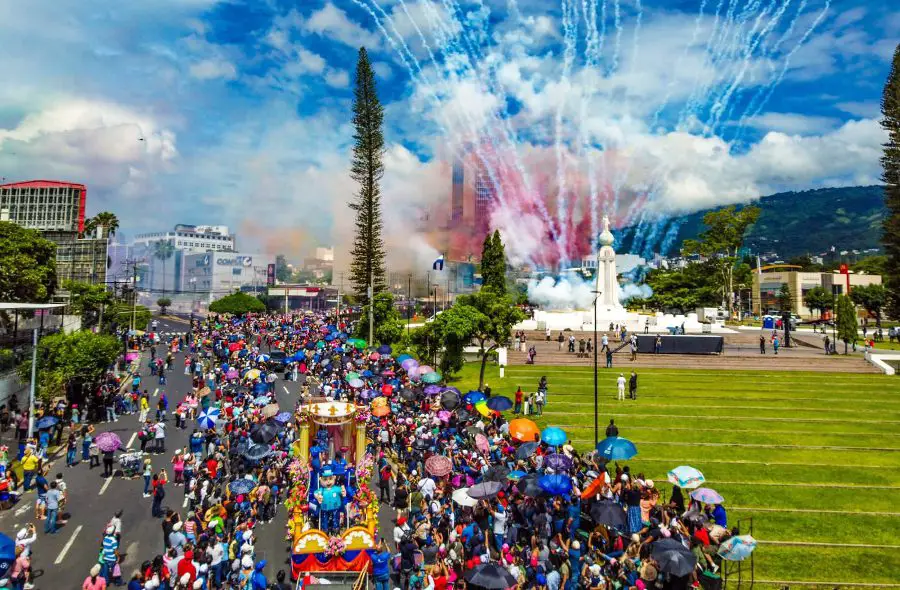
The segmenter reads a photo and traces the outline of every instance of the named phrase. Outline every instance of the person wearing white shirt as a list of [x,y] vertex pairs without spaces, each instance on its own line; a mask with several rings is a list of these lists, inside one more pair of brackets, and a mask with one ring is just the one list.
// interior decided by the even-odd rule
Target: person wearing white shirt
[[417,486],[419,490],[423,495],[429,502],[432,500],[436,487],[434,480],[429,477],[424,477],[419,481]]
[[625,401],[625,390],[626,380],[623,374],[620,373],[619,378],[618,376],[617,381],[618,401]]

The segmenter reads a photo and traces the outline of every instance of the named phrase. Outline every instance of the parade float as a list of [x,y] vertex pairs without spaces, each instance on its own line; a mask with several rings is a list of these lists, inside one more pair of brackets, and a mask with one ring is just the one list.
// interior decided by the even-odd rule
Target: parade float
[[371,552],[375,549],[378,508],[377,497],[369,485],[372,473],[373,457],[367,452],[366,425],[369,415],[366,409],[351,403],[322,399],[299,406],[295,418],[298,424],[298,437],[291,448],[292,460],[288,469],[292,485],[285,505],[290,513],[285,540],[291,543],[291,573],[293,580],[308,573],[339,572],[358,572],[369,568]]

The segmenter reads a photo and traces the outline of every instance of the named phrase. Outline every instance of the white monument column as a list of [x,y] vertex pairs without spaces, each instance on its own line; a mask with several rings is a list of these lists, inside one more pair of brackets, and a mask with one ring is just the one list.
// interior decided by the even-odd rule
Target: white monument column
[[618,287],[616,265],[616,254],[612,247],[614,237],[610,230],[610,224],[608,216],[604,215],[602,220],[603,230],[598,240],[601,247],[598,253],[597,266],[596,290],[600,292],[600,297],[597,303],[598,307],[609,309],[620,309],[621,305],[618,300]]

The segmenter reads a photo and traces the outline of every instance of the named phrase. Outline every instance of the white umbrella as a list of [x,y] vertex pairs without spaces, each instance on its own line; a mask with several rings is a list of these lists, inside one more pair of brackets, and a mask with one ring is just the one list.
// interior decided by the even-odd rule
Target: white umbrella
[[455,490],[452,494],[452,500],[461,506],[468,507],[473,507],[478,504],[478,500],[471,498],[468,494],[468,489],[470,489],[466,487]]

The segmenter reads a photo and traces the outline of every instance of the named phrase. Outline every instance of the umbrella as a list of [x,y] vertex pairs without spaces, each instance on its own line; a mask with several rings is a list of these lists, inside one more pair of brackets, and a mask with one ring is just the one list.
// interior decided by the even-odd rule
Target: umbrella
[[468,489],[467,494],[472,498],[477,499],[490,498],[495,496],[503,489],[503,484],[495,481],[487,481],[474,485]]
[[507,479],[514,481],[518,481],[527,475],[525,471],[516,470],[507,474]]
[[548,445],[555,446],[559,446],[565,444],[568,439],[567,434],[560,428],[551,426],[544,429],[541,434],[541,440]]
[[475,435],[475,445],[477,449],[483,453],[488,454],[490,451],[490,446],[486,436],[480,432]]
[[544,465],[558,472],[563,471],[569,472],[572,469],[573,465],[571,458],[563,454],[554,453],[554,454],[548,455],[544,461]]
[[457,417],[459,421],[464,422],[470,420],[472,416],[466,409],[462,408],[458,408],[456,411]]
[[457,393],[450,391],[446,391],[441,394],[440,403],[442,408],[446,410],[453,410],[457,408],[460,403],[460,399]]
[[413,357],[407,354],[401,354],[403,355],[399,355],[396,359],[397,362],[401,364],[407,360],[412,359]]
[[419,365],[418,370],[419,374],[423,376],[429,373],[434,372],[434,370],[431,366],[425,365]]
[[463,398],[466,403],[474,405],[480,401],[486,400],[486,396],[480,391],[474,390],[468,392]]
[[523,418],[519,418],[509,422],[509,435],[520,442],[529,442],[536,441],[541,431],[533,421]]
[[369,356],[369,359],[373,361],[376,361],[380,359],[380,354],[376,352],[372,352]]
[[486,482],[491,481],[504,482],[508,479],[509,471],[507,468],[499,465],[496,465],[489,468],[484,474],[482,479]]
[[468,493],[469,488],[464,487],[456,490],[452,493],[452,497],[453,501],[461,506],[468,507],[473,507],[477,505],[478,501],[470,497]]
[[198,424],[201,428],[210,429],[214,429],[216,425],[216,422],[220,414],[219,408],[210,408],[200,413],[197,419]]
[[244,379],[249,380],[253,380],[259,378],[261,372],[257,369],[251,369],[244,374]]
[[377,350],[377,352],[382,355],[389,355],[392,353],[392,349],[390,345],[382,344]]
[[390,384],[385,384],[381,387],[381,391],[384,396],[390,397],[392,394],[393,390],[393,386]]
[[444,477],[452,472],[452,462],[448,457],[441,455],[434,455],[425,460],[425,469],[431,474],[437,477]]
[[741,561],[747,558],[755,549],[757,545],[757,541],[750,535],[741,535],[729,538],[719,546],[718,555],[724,559],[730,561]]
[[288,412],[282,412],[273,417],[275,420],[281,423],[289,423],[292,417],[292,414]]
[[474,409],[481,415],[485,417],[491,417],[491,411],[486,402],[482,400],[474,404]]
[[599,454],[607,460],[625,460],[630,459],[638,454],[636,447],[630,440],[620,437],[608,437],[599,442],[596,448]]
[[344,379],[348,382],[360,378],[360,374],[356,372],[352,372],[347,373]]
[[239,376],[238,370],[234,369],[229,369],[226,373],[226,378],[230,380],[233,379],[237,379]]
[[509,398],[502,396],[493,396],[487,400],[487,406],[492,410],[500,412],[506,411],[510,410],[513,406],[513,402]]
[[418,367],[418,361],[412,358],[407,358],[401,362],[401,366],[404,370],[409,371],[413,368]]
[[250,446],[244,451],[243,456],[251,460],[258,461],[272,454],[271,448],[265,444],[256,444]]
[[267,444],[275,439],[280,428],[280,427],[275,421],[266,421],[266,422],[254,425],[251,429],[250,436],[251,440],[260,444]]
[[348,385],[353,388],[361,388],[365,385],[364,384],[363,380],[362,380],[358,378],[348,381]]
[[278,404],[269,404],[264,406],[262,410],[262,415],[266,418],[273,418],[279,414],[280,410]]
[[260,406],[264,406],[269,405],[270,401],[269,397],[266,395],[262,395],[257,397],[253,401],[254,405]]
[[42,430],[56,425],[59,421],[56,417],[50,416],[44,416],[38,420],[35,424],[35,429]]
[[428,395],[435,395],[442,392],[441,387],[433,384],[429,384],[424,389],[424,393]]
[[420,450],[425,450],[429,448],[430,444],[428,440],[419,438],[415,440],[412,445],[413,448]]
[[110,432],[103,432],[96,436],[94,440],[100,450],[104,452],[112,452],[122,447],[122,441],[117,434]]
[[540,488],[553,495],[560,495],[570,493],[572,486],[572,481],[567,475],[559,474],[541,476],[538,481]]
[[232,494],[238,495],[241,494],[246,494],[256,487],[255,483],[253,481],[241,478],[237,480],[230,483],[228,487]]
[[267,362],[271,359],[270,355],[265,354],[261,354],[257,356],[255,360],[258,362]]
[[440,373],[433,371],[426,374],[421,378],[423,382],[431,384],[438,383],[442,378]]
[[626,514],[621,505],[611,501],[601,501],[592,503],[590,511],[591,520],[596,524],[614,528],[624,528],[626,521]]
[[516,485],[517,489],[524,495],[530,497],[536,497],[542,494],[543,490],[538,483],[540,477],[536,474],[532,473],[520,479],[520,480]]
[[539,445],[535,442],[529,442],[521,445],[516,451],[516,458],[522,460],[526,459],[534,454]]
[[501,590],[516,586],[517,580],[507,569],[496,563],[489,562],[480,564],[465,572],[464,576],[468,584],[488,590]]
[[446,410],[441,410],[437,412],[437,416],[440,421],[444,422],[448,422],[451,416],[450,412]]
[[712,489],[703,487],[705,488],[697,488],[690,493],[691,498],[706,504],[719,504],[724,503],[724,498],[719,493]]
[[6,578],[9,570],[16,558],[15,551],[15,541],[10,537],[4,534],[0,533],[0,578]]
[[660,571],[679,577],[689,575],[697,565],[697,559],[682,543],[672,538],[664,538],[653,543],[651,557],[658,562]]
[[703,513],[699,511],[695,510],[691,510],[684,513],[681,519],[687,522],[695,522],[699,524],[705,524],[709,520],[707,516]]
[[698,470],[689,466],[679,466],[667,472],[667,478],[669,482],[682,488],[687,489],[695,488],[705,482],[705,476]]
[[378,406],[373,406],[372,414],[377,417],[383,417],[391,413],[390,407],[387,405],[380,405]]

